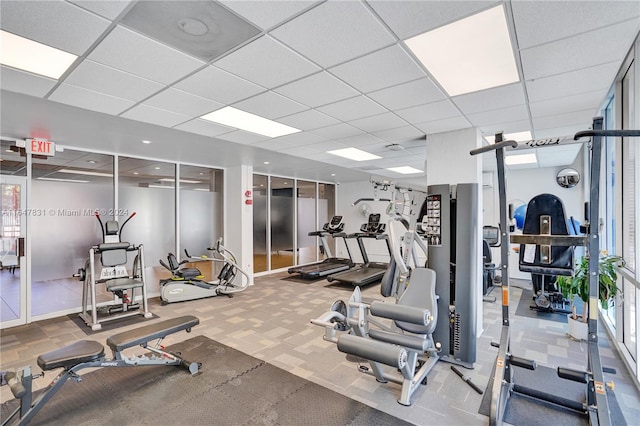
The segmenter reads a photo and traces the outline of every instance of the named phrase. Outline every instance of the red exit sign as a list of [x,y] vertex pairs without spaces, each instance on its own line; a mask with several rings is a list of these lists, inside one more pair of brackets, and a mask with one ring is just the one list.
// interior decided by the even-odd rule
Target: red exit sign
[[28,153],[39,155],[51,156],[55,156],[55,143],[44,139],[27,139],[25,148]]

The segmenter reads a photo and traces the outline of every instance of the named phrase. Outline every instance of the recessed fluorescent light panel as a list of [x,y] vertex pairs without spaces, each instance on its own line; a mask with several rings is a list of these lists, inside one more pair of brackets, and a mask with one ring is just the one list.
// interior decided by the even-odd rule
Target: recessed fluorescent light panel
[[326,152],[328,153],[350,159],[356,161],[364,161],[378,159],[383,158],[381,157],[356,148],[347,148],[343,149],[328,151]]
[[409,166],[403,166],[399,167],[387,168],[387,170],[402,174],[410,174],[423,173],[423,171]]
[[[531,133],[529,130],[524,132],[519,132],[515,133],[503,134],[503,140],[507,141],[508,140],[513,140],[517,142],[522,141],[527,141],[532,139]],[[495,134],[490,136],[485,136],[485,139],[491,144],[495,144]]]
[[530,154],[511,155],[505,156],[505,164],[510,165],[516,165],[533,164],[537,163],[537,158],[535,153],[528,153]]
[[77,56],[13,34],[5,31],[0,30],[0,37],[2,41],[2,48],[0,51],[0,63],[7,66],[52,78],[57,79],[67,70],[72,63],[76,60]]
[[[203,182],[199,180],[180,179],[180,183],[196,184],[201,183]],[[171,178],[162,178],[158,180],[162,182],[175,182],[175,179]]]
[[38,180],[49,181],[61,182],[80,183],[89,183],[89,181],[85,180],[65,179],[57,178],[53,178],[39,177]]
[[205,115],[200,118],[220,124],[254,133],[273,138],[295,133],[302,131],[301,130],[273,121],[257,115],[253,114],[231,107],[225,107]]
[[410,49],[448,93],[450,96],[454,96],[499,86],[519,81],[519,77],[514,56],[503,6],[498,6],[406,40],[406,44]]
[[77,174],[81,175],[94,176],[109,177],[113,177],[113,175],[109,173],[97,172],[80,170],[66,169],[62,169],[57,171],[57,173]]

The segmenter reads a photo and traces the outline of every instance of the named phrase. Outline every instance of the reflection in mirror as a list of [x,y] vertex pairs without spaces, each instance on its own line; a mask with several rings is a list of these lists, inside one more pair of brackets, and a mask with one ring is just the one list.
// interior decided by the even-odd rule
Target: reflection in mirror
[[558,172],[556,179],[558,185],[564,188],[570,188],[574,187],[578,184],[580,180],[580,176],[578,171],[572,168],[564,168]]
[[268,270],[267,253],[267,206],[268,180],[267,176],[253,174],[253,234],[254,272],[263,272]]

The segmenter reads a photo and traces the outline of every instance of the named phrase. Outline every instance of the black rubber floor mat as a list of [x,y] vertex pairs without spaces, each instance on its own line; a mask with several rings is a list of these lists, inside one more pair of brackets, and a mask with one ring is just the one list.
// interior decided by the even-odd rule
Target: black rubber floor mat
[[[386,425],[405,425],[409,423],[370,407],[203,336],[198,336],[167,348],[172,352],[181,352],[186,359],[202,363],[202,374],[193,377],[183,369],[163,366],[120,368],[103,368],[83,375],[80,384],[69,380],[33,419],[32,425],[56,425],[85,424],[106,425],[181,424],[198,425],[202,424],[241,425],[259,424],[280,425]],[[18,406],[18,401],[12,400],[2,404],[1,414],[3,419]],[[46,378],[37,380],[51,381],[52,374]]]

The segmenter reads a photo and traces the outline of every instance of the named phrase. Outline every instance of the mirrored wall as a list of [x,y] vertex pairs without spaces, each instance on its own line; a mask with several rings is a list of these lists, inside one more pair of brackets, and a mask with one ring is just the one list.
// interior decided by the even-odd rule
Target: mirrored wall
[[335,212],[335,185],[295,179],[253,174],[253,237],[254,273],[278,270],[285,270],[291,266],[318,261],[321,251],[318,237],[308,236],[310,232],[322,229],[322,225],[327,222]]

